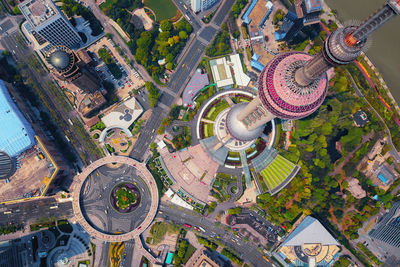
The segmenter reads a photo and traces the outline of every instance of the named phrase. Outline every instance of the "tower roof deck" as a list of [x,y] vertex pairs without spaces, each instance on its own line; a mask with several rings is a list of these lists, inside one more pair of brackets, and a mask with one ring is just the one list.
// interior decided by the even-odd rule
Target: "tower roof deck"
[[44,23],[50,19],[58,14],[59,14],[59,12],[57,8],[51,0],[32,0],[30,1],[26,1],[20,4],[19,7],[22,13],[28,21],[33,27],[37,27]]
[[297,119],[307,116],[316,110],[323,101],[327,92],[327,76],[323,75],[308,86],[301,86],[296,83],[294,77],[294,72],[312,58],[311,56],[300,52],[291,52],[279,56],[269,63],[260,76],[259,81],[259,92],[260,98],[263,104],[268,107],[268,110],[276,116],[287,119]]

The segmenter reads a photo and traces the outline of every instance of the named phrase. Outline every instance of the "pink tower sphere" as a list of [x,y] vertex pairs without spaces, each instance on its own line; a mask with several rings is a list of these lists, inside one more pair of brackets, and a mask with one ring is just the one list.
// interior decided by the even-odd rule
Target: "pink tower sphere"
[[311,60],[312,56],[302,52],[290,52],[277,56],[271,60],[261,73],[258,80],[258,91],[260,100],[267,109],[278,118],[287,119],[298,119],[306,117],[315,111],[323,102],[326,96],[328,85],[327,75],[325,74],[307,86],[302,86],[296,83],[294,75],[297,69],[305,65],[307,61]]

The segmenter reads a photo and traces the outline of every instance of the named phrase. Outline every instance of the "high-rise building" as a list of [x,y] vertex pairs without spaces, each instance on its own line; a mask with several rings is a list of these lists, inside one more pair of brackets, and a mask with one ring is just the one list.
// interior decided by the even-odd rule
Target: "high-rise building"
[[308,1],[301,0],[297,0],[291,7],[286,15],[280,28],[275,34],[276,40],[280,41],[284,41],[291,42],[295,38],[300,35],[305,39],[308,35],[303,33],[303,29],[307,26],[319,23],[320,19],[319,16],[322,10],[322,0],[306,0]]
[[89,93],[93,93],[101,87],[98,77],[90,71],[90,69],[85,61],[87,62],[87,57],[81,55],[82,53],[77,54],[68,48],[64,46],[53,46],[49,51],[46,56],[47,61],[50,63],[53,68],[52,71],[55,76],[60,79],[66,81],[71,82],[79,88]]
[[191,0],[191,7],[193,11],[193,12],[198,13],[196,12],[201,12],[205,10],[206,10],[211,7],[220,0]]
[[327,70],[332,67],[348,64],[356,59],[361,53],[368,36],[394,16],[400,13],[400,0],[390,0],[387,4],[358,26],[348,26],[339,28],[328,36],[320,53],[313,57],[303,52],[291,52],[278,55],[265,66],[258,79],[258,95],[251,103],[241,103],[232,107],[227,116],[226,129],[232,137],[241,141],[250,141],[260,136],[264,128],[265,124],[276,117],[288,120],[300,119],[308,116],[318,109],[325,99],[328,87]]
[[341,249],[339,242],[334,238],[318,220],[308,215],[287,237],[279,247],[274,255],[281,263],[290,262],[290,264],[285,266],[310,266],[326,267],[331,266],[335,259],[339,256]]
[[379,240],[399,249],[400,247],[400,200],[399,202],[394,203],[391,208],[389,212],[385,214],[381,221],[377,224],[376,228],[369,232],[369,236],[373,239]]
[[50,0],[28,0],[19,4],[19,8],[26,19],[31,26],[33,31],[38,34],[52,45],[62,45],[71,49],[79,47],[79,43],[82,41],[78,33],[69,21],[53,2]]

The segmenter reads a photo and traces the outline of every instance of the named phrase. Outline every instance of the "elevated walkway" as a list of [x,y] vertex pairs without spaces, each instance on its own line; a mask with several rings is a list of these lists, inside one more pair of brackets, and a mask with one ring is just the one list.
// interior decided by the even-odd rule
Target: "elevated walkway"
[[246,184],[246,188],[250,188],[252,187],[251,180],[251,176],[249,168],[247,161],[247,159],[246,155],[245,150],[242,150],[238,153],[240,153],[241,162],[242,162],[243,169],[245,176]]

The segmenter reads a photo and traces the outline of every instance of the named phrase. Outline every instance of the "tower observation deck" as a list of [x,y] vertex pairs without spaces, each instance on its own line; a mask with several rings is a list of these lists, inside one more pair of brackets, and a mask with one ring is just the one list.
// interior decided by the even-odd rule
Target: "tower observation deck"
[[328,87],[328,80],[326,72],[329,68],[348,64],[355,60],[361,53],[368,37],[376,30],[393,17],[400,14],[400,0],[389,0],[387,4],[373,14],[358,26],[348,26],[339,28],[329,35],[325,41],[322,51],[313,57],[303,52],[291,52],[279,55],[272,59],[262,71],[258,79],[258,95],[253,101],[246,105],[235,105],[227,115],[227,130],[232,137],[238,140],[247,141],[257,138],[262,133],[265,123],[277,117],[283,119],[300,119],[308,116],[319,108],[325,99]]

